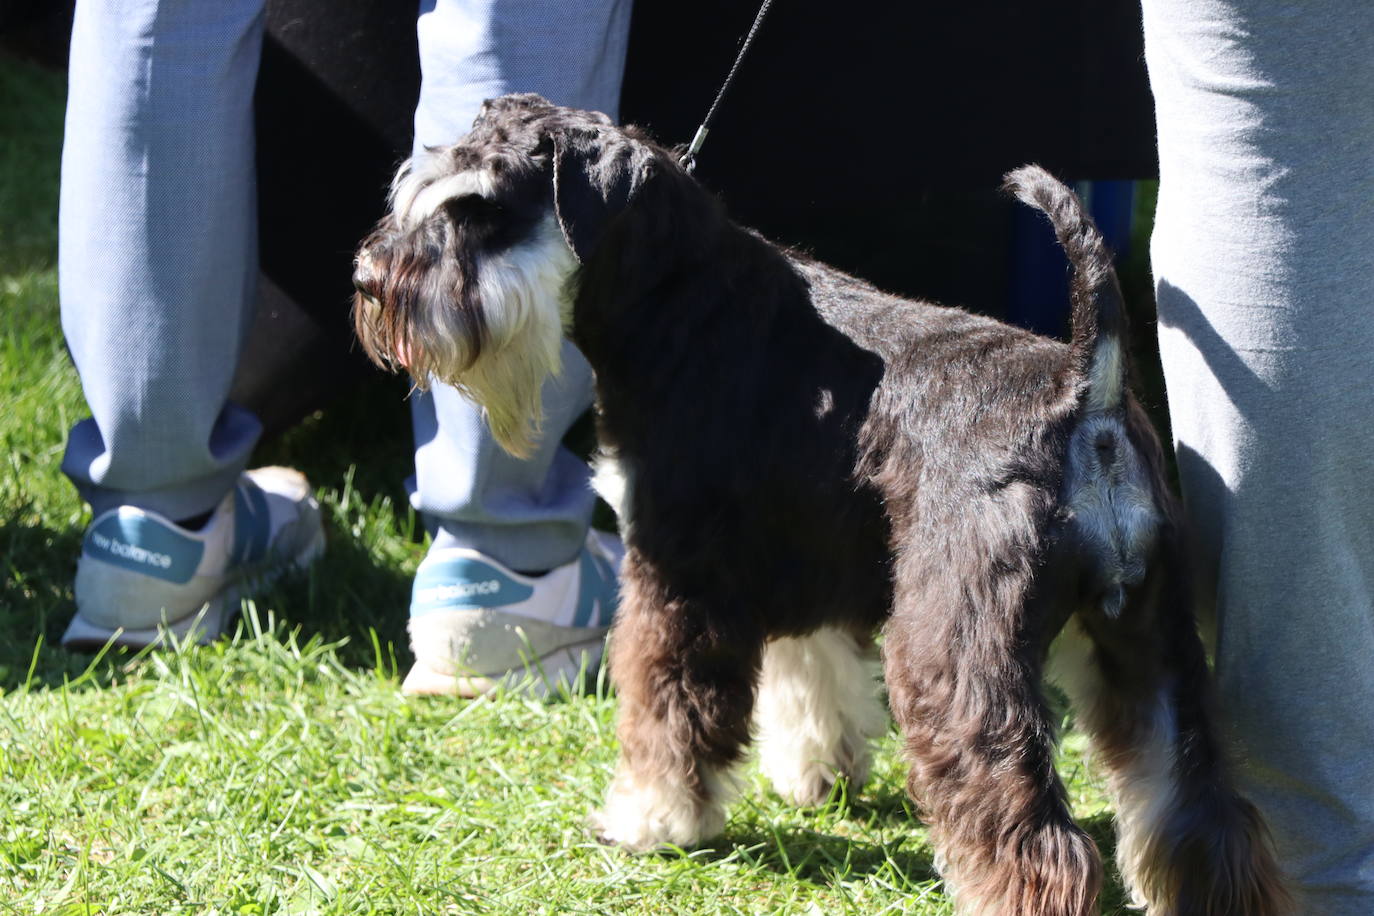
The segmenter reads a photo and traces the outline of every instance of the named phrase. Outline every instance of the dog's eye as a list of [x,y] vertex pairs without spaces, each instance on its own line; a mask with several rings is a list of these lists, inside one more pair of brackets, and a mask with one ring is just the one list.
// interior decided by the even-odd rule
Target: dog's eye
[[504,210],[499,203],[476,193],[470,193],[457,196],[446,201],[443,206],[450,220],[456,223],[490,220],[495,218]]

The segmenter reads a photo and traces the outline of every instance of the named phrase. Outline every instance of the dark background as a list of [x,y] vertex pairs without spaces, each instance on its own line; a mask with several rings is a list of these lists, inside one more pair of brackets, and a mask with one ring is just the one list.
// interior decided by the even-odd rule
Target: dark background
[[[1036,160],[1066,180],[1141,179],[1155,176],[1153,113],[1143,66],[1138,0],[968,0],[960,5],[776,0],[699,156],[698,178],[721,195],[737,220],[894,291],[961,305],[1056,332],[1062,308],[1062,272],[1047,230],[995,192],[1002,173],[1018,164]],[[372,373],[353,343],[348,317],[352,252],[383,209],[390,175],[410,149],[412,112],[419,85],[414,3],[391,0],[271,0],[257,96],[262,265],[261,309],[233,396],[260,411],[269,430],[280,430]],[[634,9],[622,104],[622,120],[646,126],[665,144],[686,144],[704,116],[758,7],[735,0],[700,0],[690,6],[641,0]],[[0,34],[8,48],[61,68],[70,26],[70,0],[0,0]]]

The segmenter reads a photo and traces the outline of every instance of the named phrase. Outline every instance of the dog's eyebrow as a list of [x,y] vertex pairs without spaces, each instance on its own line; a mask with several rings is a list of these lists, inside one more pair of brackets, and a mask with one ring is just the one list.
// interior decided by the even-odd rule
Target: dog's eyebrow
[[494,178],[490,171],[483,169],[476,169],[448,175],[426,182],[427,174],[417,174],[411,187],[411,176],[405,176],[397,186],[395,212],[399,224],[406,229],[413,228],[428,218],[446,201],[459,196],[474,194],[489,199],[495,197],[496,191]]

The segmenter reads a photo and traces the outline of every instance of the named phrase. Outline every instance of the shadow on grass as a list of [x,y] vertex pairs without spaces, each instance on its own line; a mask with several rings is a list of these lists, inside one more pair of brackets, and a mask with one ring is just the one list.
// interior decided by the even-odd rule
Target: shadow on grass
[[80,530],[58,530],[41,525],[0,519],[0,689],[9,692],[29,683],[35,687],[53,687],[78,678],[89,666],[90,658],[71,655],[57,646],[72,612],[71,586],[81,539]]
[[887,784],[875,785],[872,779],[859,796],[847,799],[845,810],[849,819],[864,821],[871,821],[877,819],[890,820],[899,823],[917,824],[919,819],[908,796],[900,784]]
[[931,849],[924,844],[916,845],[914,836],[902,836],[889,843],[876,843],[799,828],[750,828],[728,829],[719,850],[703,851],[694,857],[708,862],[732,858],[819,886],[832,887],[842,882],[861,879],[888,869],[912,883],[927,882],[938,878]]
[[[845,813],[849,820],[863,820],[869,817],[901,818],[909,822],[910,832],[885,843],[874,843],[803,828],[770,829],[753,825],[728,830],[719,848],[702,852],[693,857],[712,862],[733,858],[819,886],[831,887],[841,882],[864,878],[889,869],[914,885],[938,879],[933,848],[916,836],[920,823],[909,816],[903,793],[881,793],[872,803],[850,803]],[[1096,844],[1103,858],[1104,874],[1100,903],[1103,916],[1123,916],[1131,912],[1128,893],[1123,885],[1115,862],[1116,842],[1114,820],[1108,812],[1081,819],[1078,823]]]

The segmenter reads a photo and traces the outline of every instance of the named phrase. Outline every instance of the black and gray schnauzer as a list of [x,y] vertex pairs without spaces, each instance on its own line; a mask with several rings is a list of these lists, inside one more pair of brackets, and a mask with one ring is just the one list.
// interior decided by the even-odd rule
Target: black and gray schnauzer
[[1271,916],[1289,907],[1259,814],[1231,787],[1213,722],[1208,671],[1194,622],[1179,505],[1166,487],[1161,446],[1129,389],[1120,291],[1102,240],[1070,191],[1035,166],[1011,173],[1008,188],[1049,216],[1074,266],[1072,342],[1067,345],[958,310],[897,298],[776,246],[729,221],[718,202],[642,132],[526,94],[488,101],[466,139],[408,161],[393,184],[393,209],[357,253],[355,328],[373,360],[463,387],[485,407],[497,440],[519,455],[538,431],[541,381],[558,367],[561,337],[568,333],[595,369],[600,443],[625,481],[619,508],[628,548],[609,664],[619,694],[621,759],[596,826],[604,840],[634,849],[697,844],[722,832],[730,771],[753,737],[776,790],[801,805],[823,802],[836,779],[864,780],[871,738],[886,725],[871,667],[879,627],[889,698],[910,764],[909,791],[929,825],[945,876],[962,913],[1073,916],[1096,912],[1102,870],[1096,847],[1074,822],[1053,765],[1055,728],[1041,689],[1042,674],[1064,686],[1108,773],[1118,809],[1120,867],[1137,901],[1156,915]]

